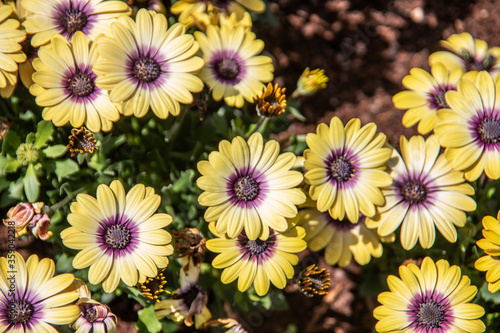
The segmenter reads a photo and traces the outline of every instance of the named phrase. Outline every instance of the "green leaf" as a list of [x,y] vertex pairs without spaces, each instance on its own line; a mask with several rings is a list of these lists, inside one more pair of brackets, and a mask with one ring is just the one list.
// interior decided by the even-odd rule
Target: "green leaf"
[[20,167],[21,163],[21,162],[16,159],[12,157],[4,157],[0,156],[0,170],[1,170],[6,173],[16,172],[19,167]]
[[76,161],[69,159],[65,159],[67,160],[60,161],[56,161],[56,165],[55,172],[58,178],[58,181],[60,181],[64,178],[69,176],[79,171],[79,166]]
[[287,110],[297,119],[303,122],[307,121],[306,120],[306,118],[301,114],[299,110],[293,107],[289,106],[285,109]]
[[34,145],[39,149],[40,149],[48,142],[51,137],[53,131],[53,127],[51,122],[43,121],[43,120],[38,123],[35,139]]
[[40,192],[40,187],[41,185],[36,175],[33,164],[29,164],[26,174],[23,180],[24,188],[25,193],[28,201],[32,202],[36,202],[38,200]]
[[147,331],[151,333],[155,333],[161,330],[162,326],[158,319],[156,318],[155,313],[153,306],[154,305],[150,305],[150,306],[138,311],[139,321],[140,322],[146,327]]
[[57,145],[46,147],[48,148],[43,149],[43,153],[49,158],[56,158],[60,157],[66,153],[68,151],[67,150],[66,146],[59,144],[61,145]]
[[182,171],[180,176],[177,181],[173,184],[172,188],[171,188],[173,192],[177,192],[176,193],[184,191],[189,188],[192,184],[193,183],[192,181],[194,177],[195,172],[191,169],[189,169],[185,171]]

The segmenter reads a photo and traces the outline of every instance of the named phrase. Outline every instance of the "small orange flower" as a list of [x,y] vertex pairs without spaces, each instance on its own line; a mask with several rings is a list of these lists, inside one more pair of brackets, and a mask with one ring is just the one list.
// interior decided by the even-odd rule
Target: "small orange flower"
[[284,113],[287,105],[285,92],[287,88],[280,88],[277,83],[274,86],[270,83],[268,83],[267,87],[263,89],[262,95],[254,97],[254,103],[257,104],[257,112],[259,116],[272,117],[280,115]]
[[78,154],[83,154],[87,152],[91,154],[99,148],[96,145],[96,140],[92,132],[88,131],[85,127],[78,129],[72,129],[72,135],[68,137],[70,143],[66,146],[70,151],[72,157]]

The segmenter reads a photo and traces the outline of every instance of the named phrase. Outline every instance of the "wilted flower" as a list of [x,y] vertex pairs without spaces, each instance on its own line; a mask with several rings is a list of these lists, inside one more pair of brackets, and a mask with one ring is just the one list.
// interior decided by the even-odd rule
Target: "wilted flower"
[[280,88],[277,82],[274,86],[270,83],[268,83],[267,87],[265,87],[260,95],[254,97],[254,103],[257,104],[256,108],[259,116],[272,117],[280,115],[284,113],[287,105],[285,92],[287,88]]
[[326,88],[327,83],[329,79],[324,73],[324,69],[316,69],[312,71],[308,68],[306,68],[300,77],[297,83],[297,88],[292,95],[292,98],[295,98],[301,95],[305,96],[309,96],[314,94],[320,90]]
[[203,259],[204,254],[206,250],[206,240],[199,231],[195,228],[184,228],[181,232],[174,230],[173,229],[172,233],[175,239],[175,253],[180,256],[183,260],[183,267],[185,270],[188,269],[187,263],[190,259],[194,265],[200,265]]
[[169,293],[169,291],[164,290],[163,287],[166,283],[166,279],[164,275],[165,267],[158,272],[158,275],[155,277],[148,277],[145,282],[139,285],[139,290],[144,296],[157,302],[159,302],[158,296],[164,293]]
[[328,271],[324,268],[320,269],[314,263],[302,271],[299,277],[298,285],[300,289],[304,294],[308,296],[321,295],[321,296],[327,294],[330,284],[330,275]]
[[11,125],[12,127],[13,121],[11,120],[6,118],[0,117],[0,142],[7,133],[10,127]]
[[96,140],[92,132],[88,131],[85,127],[78,129],[72,129],[72,134],[67,138],[71,141],[66,147],[71,151],[71,158],[77,154],[83,154],[87,152],[91,154],[99,148],[96,145]]
[[238,321],[232,318],[219,318],[215,320],[212,320],[206,323],[206,326],[217,327],[220,329],[220,332],[231,333],[248,333]]
[[24,234],[29,233],[39,239],[46,240],[52,236],[52,232],[48,231],[48,228],[50,224],[50,219],[47,213],[42,213],[42,209],[46,205],[42,202],[38,202],[34,203],[21,203],[9,209],[7,213],[7,219],[3,219],[3,223],[7,226],[13,226],[16,230],[19,236]]
[[117,317],[113,314],[108,306],[92,300],[91,301],[79,304],[80,312],[80,317],[70,326],[78,331],[75,333],[103,332],[101,333],[112,333],[116,332]]

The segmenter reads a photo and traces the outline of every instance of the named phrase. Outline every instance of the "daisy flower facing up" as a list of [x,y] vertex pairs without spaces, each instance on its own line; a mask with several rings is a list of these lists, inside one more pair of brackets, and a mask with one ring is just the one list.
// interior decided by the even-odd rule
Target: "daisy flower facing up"
[[358,223],[354,224],[346,219],[340,221],[332,218],[328,212],[320,212],[313,208],[306,208],[299,211],[300,220],[299,224],[305,229],[306,233],[304,240],[308,243],[308,247],[313,251],[319,251],[325,249],[324,258],[329,265],[333,265],[337,264],[341,267],[346,267],[351,261],[353,257],[359,265],[365,265],[369,263],[372,256],[377,258],[381,256],[383,252],[383,248],[376,230],[367,228],[364,222],[364,217],[361,217]]
[[487,271],[486,276],[486,280],[488,283],[488,290],[492,293],[497,292],[500,288],[500,243],[499,239],[500,235],[500,210],[497,215],[497,219],[491,216],[484,217],[482,221],[483,227],[482,233],[484,238],[477,241],[476,245],[485,251],[486,255],[475,261],[475,268],[480,271]]
[[309,193],[312,200],[317,201],[317,207],[320,212],[328,211],[334,219],[342,220],[346,215],[349,220],[354,223],[358,221],[360,212],[366,216],[373,216],[376,212],[375,205],[381,205],[385,202],[380,188],[392,184],[392,178],[384,171],[385,164],[391,155],[391,148],[383,148],[386,138],[384,134],[376,132],[376,125],[371,123],[361,127],[359,118],[352,119],[345,127],[337,116],[330,120],[330,126],[323,123],[317,126],[317,133],[309,133],[306,137],[306,141],[309,148],[304,151],[305,160],[304,165],[305,169],[309,171],[304,175],[306,183],[310,185]]
[[254,240],[259,237],[265,240],[269,236],[269,227],[281,232],[287,230],[288,226],[287,218],[294,218],[297,214],[297,205],[302,204],[306,198],[302,191],[296,187],[304,180],[302,174],[297,171],[289,171],[296,159],[295,155],[291,153],[279,154],[279,145],[277,141],[271,140],[264,145],[262,135],[257,132],[246,141],[240,137],[235,137],[231,143],[225,140],[221,141],[219,145],[219,151],[211,152],[207,161],[200,161],[197,166],[202,176],[197,181],[198,187],[205,191],[199,196],[198,200],[201,205],[209,207],[205,213],[204,217],[207,222],[216,222],[216,229],[219,234],[227,234],[229,238],[236,238],[244,229],[248,238]]
[[465,178],[469,181],[475,181],[484,172],[489,179],[498,179],[500,175],[500,102],[500,88],[499,77],[494,81],[489,73],[482,71],[478,75],[474,83],[466,79],[459,80],[458,90],[448,92],[445,97],[450,109],[443,109],[438,112],[439,122],[434,130],[441,146],[446,148],[445,155],[451,162],[454,169],[465,171]]
[[172,219],[169,214],[155,213],[161,202],[160,196],[154,193],[154,189],[140,184],[136,185],[126,194],[120,181],[114,180],[109,187],[103,184],[97,188],[97,199],[87,194],[79,194],[76,201],[71,204],[71,212],[67,218],[72,227],[66,229],[60,234],[64,244],[69,248],[81,250],[74,258],[73,265],[75,269],[81,269],[90,266],[89,275],[89,283],[96,284],[102,282],[104,291],[109,293],[115,290],[121,279],[126,285],[131,286],[145,282],[147,277],[156,277],[159,268],[165,268],[169,262],[167,256],[173,253],[170,234],[163,228],[171,223]]
[[73,127],[81,127],[84,123],[91,132],[110,131],[114,122],[120,118],[119,105],[111,102],[107,91],[95,86],[96,75],[92,69],[98,55],[95,42],[89,43],[83,32],[77,31],[71,44],[60,35],[55,35],[52,39],[51,44],[41,48],[38,52],[39,58],[35,59],[33,64],[36,71],[33,75],[34,84],[30,88],[30,92],[36,97],[35,101],[39,106],[44,107],[42,115],[45,121],[51,121],[57,126],[63,126],[70,122]]
[[431,67],[438,62],[443,64],[451,71],[457,68],[462,68],[464,73],[469,72],[466,76],[470,78],[474,79],[478,71],[487,70],[494,78],[500,71],[500,47],[489,48],[487,43],[482,40],[473,38],[469,33],[464,32],[459,34],[453,34],[446,40],[440,42],[442,46],[450,51],[440,51],[432,53],[429,57],[429,63]]
[[414,68],[410,70],[410,74],[404,77],[402,83],[408,90],[397,93],[393,98],[394,106],[399,109],[409,109],[404,115],[402,121],[403,125],[408,128],[413,126],[418,123],[418,132],[423,135],[427,134],[432,131],[438,121],[437,111],[444,108],[449,108],[445,99],[445,93],[450,90],[456,90],[458,82],[462,75],[463,71],[460,67],[449,73],[447,69],[442,63],[435,63],[431,69],[431,74],[419,68]]
[[443,154],[440,155],[440,147],[435,136],[431,136],[426,140],[420,136],[414,136],[409,141],[402,135],[400,142],[401,156],[395,149],[389,163],[390,173],[394,180],[393,184],[383,190],[386,201],[375,217],[367,219],[367,225],[372,228],[377,226],[379,235],[386,236],[392,233],[401,225],[401,243],[404,249],[408,250],[414,247],[418,239],[422,248],[430,248],[435,240],[435,227],[450,242],[455,242],[457,238],[455,226],[462,227],[466,222],[466,213],[476,210],[476,203],[472,197],[474,190],[469,184],[465,183],[462,173],[453,169]]
[[0,2],[0,38],[1,42],[0,49],[0,96],[3,98],[9,98],[12,94],[15,88],[17,82],[18,64],[23,62],[26,60],[26,56],[23,52],[21,43],[26,39],[26,32],[19,29],[20,25],[19,21],[15,19],[9,18],[13,11],[11,7]]
[[211,88],[214,100],[219,102],[222,98],[227,105],[241,108],[245,101],[252,103],[253,97],[260,94],[265,88],[263,82],[273,81],[274,66],[270,57],[258,55],[264,48],[263,40],[257,40],[255,34],[241,25],[235,27],[229,24],[222,24],[221,27],[209,25],[205,34],[197,31],[193,34],[200,45],[205,65],[198,76]]
[[102,89],[110,90],[110,97],[113,102],[123,102],[123,113],[127,116],[134,115],[139,118],[145,116],[151,107],[156,116],[162,119],[167,118],[169,114],[178,115],[180,111],[180,103],[189,104],[193,102],[192,92],[200,92],[203,88],[203,84],[199,78],[193,74],[202,68],[203,60],[195,55],[199,48],[192,35],[186,34],[183,24],[175,24],[168,29],[168,25],[165,15],[142,9],[137,13],[136,22],[129,17],[123,16],[111,25],[112,37],[101,37],[98,42],[98,50],[102,58],[94,65],[94,70],[98,75],[96,85]]
[[220,279],[225,285],[238,279],[238,289],[244,293],[253,283],[257,295],[262,296],[268,293],[270,282],[282,290],[286,285],[286,279],[292,278],[294,274],[293,266],[299,262],[296,254],[306,248],[306,243],[303,239],[305,235],[304,229],[299,226],[292,226],[286,231],[282,233],[271,230],[267,239],[250,240],[244,231],[232,240],[217,233],[212,222],[208,228],[219,238],[207,240],[207,247],[210,251],[219,253],[212,262],[213,268],[224,269]]
[[235,13],[238,19],[242,19],[247,10],[259,13],[263,13],[266,8],[265,3],[261,0],[203,0],[178,0],[171,8],[171,13],[178,15],[179,13],[178,21],[188,27],[196,22],[196,14],[204,13],[208,11],[209,13],[216,12],[226,15],[230,15],[231,13]]
[[374,317],[379,320],[375,327],[376,331],[381,333],[390,332],[406,332],[410,333],[433,332],[447,333],[458,332],[480,333],[485,331],[485,325],[479,318],[484,315],[484,310],[480,305],[470,303],[477,293],[477,288],[470,284],[470,280],[466,275],[462,276],[459,266],[450,266],[447,260],[439,260],[436,264],[431,258],[425,257],[420,268],[412,263],[400,266],[399,271],[400,278],[390,275],[387,280],[390,291],[379,294],[378,300],[382,305],[374,309]]
[[94,40],[99,33],[109,34],[109,28],[111,23],[115,21],[117,17],[124,15],[130,15],[131,11],[129,7],[125,2],[110,0],[47,0],[43,1],[35,0],[22,0],[21,4],[27,11],[26,20],[22,23],[27,32],[34,35],[31,40],[32,46],[37,47],[49,43],[53,35],[60,34],[71,41],[74,35],[78,31],[83,32],[90,40]]
[[41,260],[35,255],[31,255],[26,262],[18,252],[9,252],[8,257],[0,257],[0,332],[10,333],[19,332],[33,333],[44,332],[58,333],[52,325],[68,325],[78,318],[80,311],[77,305],[71,305],[80,297],[73,284],[74,278],[73,274],[61,274],[54,277],[55,265],[53,260],[46,258]]

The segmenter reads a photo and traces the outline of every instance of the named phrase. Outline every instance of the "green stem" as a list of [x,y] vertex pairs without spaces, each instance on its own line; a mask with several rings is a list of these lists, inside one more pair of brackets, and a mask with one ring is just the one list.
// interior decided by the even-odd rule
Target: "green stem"
[[262,115],[252,131],[249,136],[253,135],[254,133],[258,131],[262,124],[263,125],[264,123],[263,129],[265,128],[269,120],[269,118],[263,116]]

